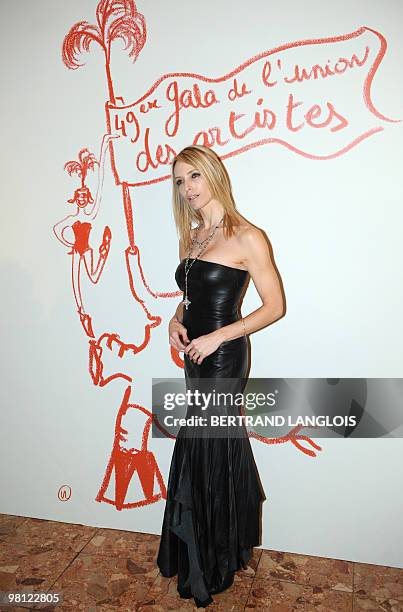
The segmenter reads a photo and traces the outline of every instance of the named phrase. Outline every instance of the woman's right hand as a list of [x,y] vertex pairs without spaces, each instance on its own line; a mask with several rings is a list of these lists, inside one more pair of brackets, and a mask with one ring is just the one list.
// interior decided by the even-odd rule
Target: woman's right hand
[[170,320],[168,328],[169,332],[169,337],[170,345],[174,347],[178,351],[184,351],[185,348],[189,341],[187,334],[187,329],[175,316]]

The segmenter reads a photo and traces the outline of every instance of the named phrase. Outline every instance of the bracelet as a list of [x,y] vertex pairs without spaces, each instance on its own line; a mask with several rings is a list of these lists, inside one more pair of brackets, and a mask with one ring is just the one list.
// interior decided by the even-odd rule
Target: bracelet
[[244,336],[246,336],[245,322],[243,316],[241,319],[243,326]]

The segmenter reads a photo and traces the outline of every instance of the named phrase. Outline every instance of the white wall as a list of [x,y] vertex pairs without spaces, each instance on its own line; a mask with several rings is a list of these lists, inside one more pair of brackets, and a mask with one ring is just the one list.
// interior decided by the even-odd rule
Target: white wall
[[[0,275],[2,290],[1,512],[154,533],[160,532],[164,502],[118,511],[113,504],[95,502],[111,455],[116,419],[127,383],[120,378],[102,387],[94,385],[88,369],[88,342],[76,312],[71,285],[71,257],[52,233],[52,225],[75,210],[67,202],[80,182],[62,169],[85,146],[97,156],[106,129],[104,104],[108,100],[103,57],[95,44],[78,58],[84,67],[70,71],[61,62],[61,44],[70,27],[79,20],[95,21],[95,0],[16,2],[3,0],[0,10],[4,26],[1,39],[3,143],[2,152],[2,228]],[[280,322],[251,336],[253,355],[251,376],[287,378],[354,377],[401,377],[403,287],[401,281],[402,229],[402,124],[386,120],[368,109],[363,100],[363,85],[380,47],[378,38],[367,30],[359,37],[333,43],[292,48],[281,53],[284,64],[321,62],[353,52],[361,53],[368,43],[371,61],[362,69],[294,87],[306,103],[333,101],[350,125],[336,132],[311,128],[293,134],[282,125],[273,135],[309,155],[307,157],[277,142],[258,147],[226,159],[239,209],[247,218],[264,229],[271,240],[287,299],[287,315]],[[237,1],[192,5],[176,1],[174,12],[168,2],[137,2],[147,24],[147,42],[134,65],[118,40],[112,50],[114,91],[128,103],[137,101],[163,74],[188,71],[214,78],[222,77],[259,53],[296,41],[341,36],[365,26],[381,33],[389,45],[372,81],[371,100],[385,118],[402,119],[402,6],[398,1],[314,2],[278,4],[261,0],[246,4]],[[309,457],[292,446],[252,443],[267,499],[264,505],[263,546],[267,548],[403,567],[401,513],[403,498],[400,467],[401,439],[321,440],[317,457]],[[130,295],[124,253],[127,246],[121,188],[115,184],[107,157],[101,209],[90,240],[96,254],[106,223],[112,230],[112,247],[102,277],[96,287],[83,280],[82,291],[98,335],[104,331],[117,333],[125,342],[142,343],[146,314]],[[177,240],[171,212],[169,181],[131,189],[137,243],[148,284],[155,292],[175,292],[174,272],[177,264]],[[105,372],[122,371],[132,378],[131,402],[151,409],[151,377],[175,377],[183,374],[170,358],[166,326],[180,298],[154,298],[138,285],[152,313],[163,318],[144,351],[121,358],[104,348]],[[220,123],[233,107],[224,100],[217,111],[187,113],[175,144],[178,150],[214,117]],[[149,444],[166,481],[174,442],[149,439]],[[129,433],[128,448],[138,446],[145,417],[131,409],[123,422]],[[268,89],[267,102],[284,114],[287,87]],[[260,304],[252,283],[243,305],[244,316]],[[58,488],[65,483],[72,488],[72,498],[64,504],[57,499]],[[131,148],[121,146],[119,163],[132,167]],[[383,127],[342,154],[336,154],[362,134]],[[165,109],[145,122],[155,135]],[[253,116],[257,100],[252,96],[238,107]],[[251,88],[258,90],[257,73],[251,65],[247,74]],[[128,498],[135,500],[140,488],[133,478]],[[96,192],[96,173],[90,173],[88,182]]]

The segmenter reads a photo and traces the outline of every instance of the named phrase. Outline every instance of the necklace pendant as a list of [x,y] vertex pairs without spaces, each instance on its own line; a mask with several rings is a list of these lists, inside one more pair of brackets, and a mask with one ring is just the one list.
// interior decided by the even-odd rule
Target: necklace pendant
[[183,299],[183,303],[185,306],[185,307],[187,311],[188,307],[191,303],[191,301],[186,297],[184,301]]

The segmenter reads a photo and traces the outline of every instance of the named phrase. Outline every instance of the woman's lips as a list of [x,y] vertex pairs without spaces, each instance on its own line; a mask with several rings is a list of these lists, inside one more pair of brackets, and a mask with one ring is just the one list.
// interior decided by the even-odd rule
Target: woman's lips
[[196,196],[192,196],[188,197],[188,200],[191,201],[195,200],[198,196],[199,195],[194,195]]

